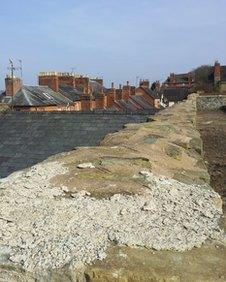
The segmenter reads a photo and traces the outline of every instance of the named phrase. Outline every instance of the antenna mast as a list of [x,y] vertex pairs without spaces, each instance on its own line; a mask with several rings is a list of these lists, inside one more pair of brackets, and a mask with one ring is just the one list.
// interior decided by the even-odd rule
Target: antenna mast
[[12,59],[9,59],[10,67],[9,67],[11,74],[12,92],[11,106],[11,110],[13,110],[13,103],[14,89],[14,71],[15,69],[14,64]]

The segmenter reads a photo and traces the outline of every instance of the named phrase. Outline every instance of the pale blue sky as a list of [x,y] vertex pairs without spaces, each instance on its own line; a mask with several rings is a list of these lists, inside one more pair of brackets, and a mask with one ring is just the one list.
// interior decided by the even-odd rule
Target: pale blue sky
[[0,55],[0,88],[3,88],[4,77],[7,72],[8,58],[22,59],[24,66],[24,84],[36,84],[38,72],[51,70],[64,71],[70,71],[73,66],[78,72],[95,76],[103,76],[107,87],[111,81],[122,83],[128,80],[134,84],[137,76],[152,80],[163,79],[171,72],[185,72],[201,64],[212,64],[216,58],[226,65],[226,0],[113,0],[63,0],[13,0],[0,2],[0,32],[1,36]]

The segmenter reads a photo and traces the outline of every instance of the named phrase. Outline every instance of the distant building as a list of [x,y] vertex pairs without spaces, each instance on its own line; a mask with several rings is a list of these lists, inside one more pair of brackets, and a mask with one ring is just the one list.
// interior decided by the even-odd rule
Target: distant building
[[103,108],[103,109],[107,107],[107,99],[105,91],[104,93],[103,80],[100,78],[94,78],[92,79],[87,76],[72,74],[74,73],[56,72],[41,72],[38,77],[39,85],[47,86],[54,91],[59,92],[66,96],[74,101],[81,101],[81,110],[92,110],[96,108]]
[[150,87],[150,84],[149,80],[141,80],[140,83],[139,87],[135,90],[136,96],[141,96],[145,98],[153,107],[158,109],[161,107],[160,100],[161,100],[160,87],[159,87],[154,90],[153,91]]
[[187,73],[179,74],[171,73],[170,75],[163,84],[163,87],[166,88],[191,88],[194,86],[195,80],[194,72],[189,72]]
[[22,82],[20,78],[16,78],[6,77],[5,81],[6,87],[5,92],[1,94],[0,101],[1,103],[11,105],[15,110],[24,111],[68,111],[75,110],[77,111],[81,109],[80,102],[77,101],[75,102],[58,92],[54,91],[47,86],[28,86],[22,85]]
[[217,61],[216,61],[212,71],[213,72],[213,76],[210,77],[213,77],[213,81],[210,82],[214,84],[214,85],[219,91],[221,93],[226,93],[226,66],[221,66],[219,62]]
[[183,87],[176,88],[172,88],[166,87],[168,88],[162,88],[161,91],[161,105],[164,107],[169,107],[177,103],[187,99],[188,95],[191,94],[192,91],[188,88],[187,87],[181,88]]
[[111,84],[111,88],[105,88],[103,84],[103,79],[99,78],[90,78],[87,76],[71,74],[72,73],[44,72],[39,74],[39,84],[48,86],[53,90],[61,93],[74,101],[81,101],[81,110],[85,111],[90,110],[95,110],[100,109],[116,111],[141,111],[145,109],[131,98],[134,96],[142,96],[141,100],[143,101],[142,105],[146,104],[145,108],[150,110],[150,106],[153,109],[160,108],[160,97],[155,91],[151,90],[149,81],[141,81],[139,88],[130,85],[128,81],[127,81],[126,85],[120,85],[119,88],[115,88],[114,83]]
[[114,83],[112,83],[110,88],[104,87],[103,79],[99,78],[89,78],[88,76],[76,75],[71,73],[53,72],[41,72],[38,77],[39,86],[27,86],[23,85],[21,79],[14,77],[7,76],[5,80],[6,90],[0,97],[0,102],[13,106],[14,110],[23,111],[96,111],[101,110],[105,111],[132,112],[148,113],[152,114],[161,108],[160,100],[161,96],[159,91],[160,87],[160,83],[156,82],[150,88],[150,84],[148,80],[141,80],[138,88],[129,84],[129,80],[125,85],[119,85],[119,88],[115,88]]

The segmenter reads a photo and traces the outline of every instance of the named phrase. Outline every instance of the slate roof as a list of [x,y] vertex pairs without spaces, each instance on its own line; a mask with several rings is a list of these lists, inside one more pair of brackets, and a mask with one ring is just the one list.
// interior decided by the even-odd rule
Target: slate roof
[[161,95],[160,92],[156,91],[154,91],[150,88],[141,87],[146,93],[154,99],[160,99]]
[[94,146],[99,145],[100,141],[104,138],[106,134],[115,132],[121,129],[126,123],[138,123],[147,121],[147,115],[138,115],[115,113],[98,114],[92,113],[66,112],[19,112],[15,111],[4,114],[4,118],[0,118],[0,178],[4,177],[17,170],[24,169],[44,160],[50,156],[63,152],[70,151],[79,146]]
[[60,85],[59,92],[67,98],[74,102],[77,101],[81,100],[80,99],[83,94],[83,92],[78,89],[71,86],[61,86]]
[[166,88],[162,90],[163,97],[165,100],[166,98],[168,102],[177,102],[182,101],[186,99],[187,99],[188,95],[191,93],[189,89],[185,88]]
[[118,100],[117,102],[125,111],[130,112],[138,112],[136,111],[140,110],[142,109],[138,106],[136,106],[130,99],[128,100]]
[[142,97],[133,95],[127,100],[119,100],[115,102],[119,106],[122,111],[129,113],[138,113],[149,114],[154,115],[159,110],[153,107]]
[[12,100],[11,96],[5,96],[5,93],[3,93],[3,94],[0,98],[0,102],[6,104],[11,104],[11,100]]
[[139,106],[145,110],[157,110],[150,104],[149,104],[147,100],[144,100],[146,99],[142,96],[138,96],[134,95],[130,97],[133,101],[139,105],[141,105]]
[[71,100],[59,93],[55,92],[47,86],[23,86],[20,91],[17,92],[14,97],[13,101],[13,105],[16,106],[43,106],[52,105],[71,104],[72,102],[72,100]]

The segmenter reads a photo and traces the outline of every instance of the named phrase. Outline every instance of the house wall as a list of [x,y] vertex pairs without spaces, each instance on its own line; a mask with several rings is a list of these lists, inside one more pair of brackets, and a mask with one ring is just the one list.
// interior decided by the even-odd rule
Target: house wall
[[154,105],[156,108],[160,108],[161,106],[161,100],[159,99],[155,99],[154,101]]
[[77,102],[76,102],[72,105],[59,105],[41,106],[25,106],[27,107],[19,106],[13,108],[18,111],[29,112],[47,112],[64,111],[80,111],[81,109],[81,102],[79,101]]

